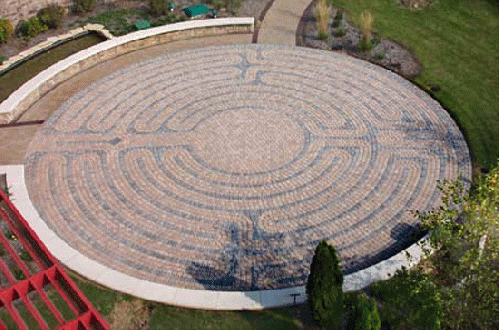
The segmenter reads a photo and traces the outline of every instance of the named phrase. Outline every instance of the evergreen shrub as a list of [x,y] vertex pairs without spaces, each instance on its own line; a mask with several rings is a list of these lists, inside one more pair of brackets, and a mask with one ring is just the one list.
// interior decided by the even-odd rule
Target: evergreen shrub
[[308,296],[308,302],[312,315],[319,325],[328,329],[336,329],[342,316],[343,308],[343,294],[342,290],[343,276],[340,265],[340,260],[335,248],[324,240],[318,244],[312,261],[310,273],[306,287],[306,291]]

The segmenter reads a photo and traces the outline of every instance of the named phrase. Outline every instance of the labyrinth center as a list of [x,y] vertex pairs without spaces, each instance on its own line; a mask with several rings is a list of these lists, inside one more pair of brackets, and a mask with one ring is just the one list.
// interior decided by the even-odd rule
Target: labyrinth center
[[439,104],[409,82],[390,72],[368,63],[335,53],[295,47],[251,45],[233,45],[173,53],[117,71],[78,93],[53,113],[30,144],[25,163],[25,177],[30,197],[40,216],[57,235],[82,254],[108,267],[137,278],[181,288],[238,291],[286,288],[305,284],[315,247],[324,238],[337,247],[345,275],[370,266],[397,253],[408,243],[409,235],[419,224],[409,210],[427,210],[439,204],[438,180],[458,178],[459,174],[470,179],[471,167],[467,145],[457,126]]

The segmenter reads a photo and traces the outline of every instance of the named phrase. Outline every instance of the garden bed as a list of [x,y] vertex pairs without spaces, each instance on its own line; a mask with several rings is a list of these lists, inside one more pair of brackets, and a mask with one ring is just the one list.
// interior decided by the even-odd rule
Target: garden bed
[[373,63],[395,72],[407,78],[415,77],[421,72],[421,66],[415,55],[398,43],[373,33],[368,49],[362,49],[362,42],[363,34],[361,30],[350,23],[348,14],[337,8],[330,7],[327,14],[330,18],[328,22],[326,33],[321,35],[319,32],[315,13],[318,6],[318,1],[316,0],[306,9],[299,25],[297,33],[297,45],[326,50],[338,51]]

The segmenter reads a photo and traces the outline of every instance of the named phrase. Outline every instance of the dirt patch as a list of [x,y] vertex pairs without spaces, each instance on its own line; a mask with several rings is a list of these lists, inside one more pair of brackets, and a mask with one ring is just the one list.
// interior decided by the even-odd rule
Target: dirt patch
[[318,32],[316,20],[314,16],[317,1],[314,1],[305,11],[297,30],[297,45],[326,50],[331,50],[341,52],[373,63],[395,72],[407,78],[417,76],[421,70],[421,66],[416,56],[409,51],[397,42],[383,38],[375,33],[372,36],[372,49],[362,51],[361,47],[362,37],[362,33],[360,29],[355,27],[349,23],[348,15],[337,8],[330,8],[330,16],[332,19],[328,26],[327,37],[323,40],[318,39]]
[[120,301],[116,303],[113,309],[108,317],[108,321],[111,329],[128,330],[144,330],[149,329],[150,315],[150,308],[144,305],[142,301],[138,300],[132,301]]

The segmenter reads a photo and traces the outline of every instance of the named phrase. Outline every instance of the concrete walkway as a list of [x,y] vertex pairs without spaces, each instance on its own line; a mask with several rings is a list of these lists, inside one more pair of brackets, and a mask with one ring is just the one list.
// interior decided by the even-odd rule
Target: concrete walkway
[[262,44],[280,44],[294,46],[296,45],[296,34],[297,28],[304,11],[310,4],[313,0],[275,0],[266,14],[258,32],[257,43]]

